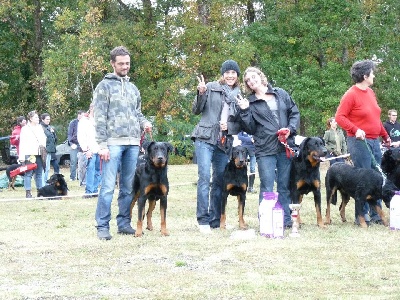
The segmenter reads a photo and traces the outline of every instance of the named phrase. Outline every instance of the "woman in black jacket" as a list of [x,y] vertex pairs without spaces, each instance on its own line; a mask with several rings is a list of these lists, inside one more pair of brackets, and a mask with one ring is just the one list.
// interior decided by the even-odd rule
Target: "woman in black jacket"
[[[246,89],[250,92],[248,99],[238,96],[238,104],[241,109],[240,114],[246,133],[253,135],[255,147],[255,152],[260,180],[260,186],[259,201],[263,200],[263,192],[273,192],[275,178],[277,182],[277,191],[279,195],[278,199],[284,210],[284,223],[285,227],[291,227],[292,223],[289,206],[290,202],[290,191],[289,186],[291,163],[292,158],[290,152],[286,151],[285,143],[289,147],[294,145],[294,137],[296,134],[296,129],[299,123],[300,115],[298,108],[288,93],[284,90],[280,88],[271,86],[268,82],[266,77],[262,71],[254,67],[248,67],[244,73],[244,80]],[[282,132],[282,135],[278,135],[278,131]]]
[[47,155],[45,164],[46,168],[42,176],[43,182],[44,187],[48,178],[49,178],[50,164],[52,164],[54,169],[54,173],[59,173],[59,167],[55,156],[56,152],[57,137],[56,133],[54,129],[50,124],[51,119],[49,113],[42,113],[41,116],[41,123],[44,132],[46,136],[46,145]]

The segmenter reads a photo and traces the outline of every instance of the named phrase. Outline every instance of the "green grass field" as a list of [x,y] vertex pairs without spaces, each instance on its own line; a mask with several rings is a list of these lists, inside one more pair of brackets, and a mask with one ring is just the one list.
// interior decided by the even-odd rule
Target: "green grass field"
[[[364,229],[353,225],[354,201],[350,202],[347,212],[348,223],[341,223],[337,207],[333,206],[332,215],[333,224],[324,229],[318,228],[312,195],[306,195],[301,210],[302,220],[306,223],[300,228],[300,238],[291,238],[287,229],[284,239],[268,239],[258,235],[258,195],[248,194],[245,217],[250,229],[256,230],[256,237],[248,239],[231,238],[238,231],[237,200],[233,196],[228,199],[227,222],[234,228],[225,231],[215,230],[209,235],[199,234],[196,224],[196,193],[197,165],[174,165],[169,167],[170,192],[168,200],[167,227],[170,232],[170,237],[161,237],[159,208],[158,203],[153,217],[154,231],[146,231],[142,238],[118,235],[115,220],[117,211],[116,196],[113,202],[111,227],[112,241],[97,240],[94,216],[97,198],[82,200],[83,188],[78,186],[76,181],[69,184],[71,197],[63,200],[24,200],[25,192],[21,186],[15,191],[3,190],[0,194],[0,253],[1,257],[0,278],[0,299],[400,299],[400,253],[399,249],[400,233],[379,225]],[[136,211],[131,225],[136,226]],[[324,176],[326,166],[322,167],[322,183]],[[62,169],[67,179],[69,170]],[[323,215],[326,206],[323,200]],[[387,217],[390,212],[384,208]]]

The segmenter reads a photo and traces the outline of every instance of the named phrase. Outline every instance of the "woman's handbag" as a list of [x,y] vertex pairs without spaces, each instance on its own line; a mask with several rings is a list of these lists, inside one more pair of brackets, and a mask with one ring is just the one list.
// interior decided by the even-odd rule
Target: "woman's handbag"
[[46,170],[46,166],[47,152],[46,147],[42,145],[39,145],[39,155],[41,156],[43,165],[43,169]]

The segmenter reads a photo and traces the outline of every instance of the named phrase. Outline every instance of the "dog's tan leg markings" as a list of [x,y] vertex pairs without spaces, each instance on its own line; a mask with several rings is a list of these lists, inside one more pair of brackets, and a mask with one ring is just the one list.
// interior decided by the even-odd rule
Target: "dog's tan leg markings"
[[315,209],[316,207],[317,219],[317,223],[320,228],[326,228],[322,219],[321,208],[320,206],[316,204]]
[[375,205],[375,208],[382,221],[384,225],[384,226],[388,226],[388,222],[387,221],[384,213],[382,209],[377,205]]
[[316,189],[320,189],[320,183],[321,185],[320,180],[315,180],[314,179],[313,184]]
[[226,229],[226,213],[222,213],[224,214],[221,214],[220,221],[220,229],[222,230]]
[[143,208],[142,215],[140,216],[138,216],[137,227],[135,235],[137,237],[141,237],[143,232],[143,220],[145,216],[145,208]]
[[358,216],[360,225],[362,228],[368,228],[368,226],[365,220],[364,216],[360,215]]
[[149,204],[149,205],[147,213],[147,225],[146,229],[150,230],[151,231],[153,230],[152,217],[152,213],[156,205],[156,200],[148,200]]
[[139,196],[139,192],[137,192],[132,201],[130,208],[130,217],[132,220],[132,211]]
[[248,227],[244,220],[244,206],[242,202],[240,200],[240,195],[237,196],[238,202],[238,208],[239,224],[239,228],[243,230],[246,230]]
[[169,233],[166,228],[166,209],[165,207],[161,207],[161,204],[160,207],[161,223],[161,235],[164,236],[169,236]]
[[345,213],[345,208],[348,203],[350,199],[350,196],[341,194],[341,197],[342,201],[339,207],[340,214],[342,222],[347,222],[346,216]]
[[330,215],[330,206],[333,198],[335,194],[337,189],[336,190],[336,186],[335,188],[333,188],[330,195],[329,196],[328,201],[327,199],[327,204],[325,220],[325,224],[331,224],[332,222]]

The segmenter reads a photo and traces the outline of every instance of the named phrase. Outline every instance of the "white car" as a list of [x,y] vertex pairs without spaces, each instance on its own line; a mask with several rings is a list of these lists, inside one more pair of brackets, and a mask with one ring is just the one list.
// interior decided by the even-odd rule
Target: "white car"
[[56,155],[57,161],[59,165],[69,165],[70,163],[70,154],[71,148],[68,143],[68,140],[67,140],[63,142],[63,143],[56,146]]

